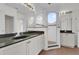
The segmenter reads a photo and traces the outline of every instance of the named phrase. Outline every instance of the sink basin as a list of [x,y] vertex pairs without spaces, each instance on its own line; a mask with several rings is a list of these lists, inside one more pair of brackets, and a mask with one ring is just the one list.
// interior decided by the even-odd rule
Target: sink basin
[[0,38],[5,38],[14,36],[18,33],[10,33],[6,34],[0,34]]
[[19,36],[12,38],[16,40],[17,39],[22,39],[27,37],[29,36]]
[[13,41],[12,40],[12,38],[18,33],[11,33],[7,34],[0,34],[0,43],[6,42],[5,43]]

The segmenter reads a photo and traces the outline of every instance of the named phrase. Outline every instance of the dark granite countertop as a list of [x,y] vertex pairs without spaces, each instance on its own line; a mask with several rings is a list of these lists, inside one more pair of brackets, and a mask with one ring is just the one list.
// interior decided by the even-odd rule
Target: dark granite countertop
[[64,33],[71,34],[75,34],[75,33],[71,31],[73,30],[60,30],[60,33]]
[[0,43],[0,48],[3,48],[17,43],[27,40],[40,35],[45,33],[42,31],[30,31],[26,32],[23,32],[19,33],[22,35],[13,37],[13,39],[12,39],[6,43],[7,42],[4,42]]
[[0,38],[5,38],[14,36],[18,33],[9,33],[5,34],[0,34]]

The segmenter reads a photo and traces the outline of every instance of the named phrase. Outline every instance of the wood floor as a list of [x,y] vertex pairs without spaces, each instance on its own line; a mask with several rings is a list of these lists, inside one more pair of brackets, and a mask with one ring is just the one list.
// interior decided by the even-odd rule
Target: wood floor
[[42,55],[79,55],[79,48],[69,48],[61,47],[63,48],[54,49],[46,51],[43,51],[39,54]]

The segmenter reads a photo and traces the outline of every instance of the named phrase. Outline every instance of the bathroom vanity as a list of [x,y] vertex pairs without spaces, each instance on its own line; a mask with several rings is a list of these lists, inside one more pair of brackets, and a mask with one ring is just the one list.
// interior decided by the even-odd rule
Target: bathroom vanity
[[9,44],[5,44],[2,46],[0,46],[0,55],[36,55],[40,53],[40,50],[41,52],[44,48],[44,37],[43,36],[44,32],[40,31],[42,32],[35,32],[33,31],[34,32],[29,31],[31,32],[26,33],[28,32],[24,32],[20,34],[22,35],[13,37],[13,39],[10,39],[13,41],[8,43]]
[[65,47],[67,47],[74,48],[76,45],[76,34],[70,31],[62,31],[64,30],[60,31],[61,33],[61,45]]

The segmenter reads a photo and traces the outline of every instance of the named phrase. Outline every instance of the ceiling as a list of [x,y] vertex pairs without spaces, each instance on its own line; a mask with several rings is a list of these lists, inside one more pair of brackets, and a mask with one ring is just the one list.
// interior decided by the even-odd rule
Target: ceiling
[[50,5],[46,3],[38,3],[34,4],[35,6],[41,8],[46,11],[50,12],[51,11],[59,11],[57,12],[64,10],[74,10],[79,9],[78,6],[79,8],[79,3],[53,3]]
[[5,5],[7,5],[16,9],[20,12],[23,13],[28,13],[26,12],[30,10],[24,7],[26,6],[24,6],[20,3],[5,3]]
[[[79,9],[79,7],[78,9],[79,3],[51,3],[50,5],[47,3],[33,3],[33,4],[35,7],[36,11],[41,10],[48,12],[55,11],[53,12],[57,12],[65,10],[74,10]],[[20,3],[6,3],[6,5],[8,5],[17,9],[23,13],[27,12],[29,9],[28,9]]]

